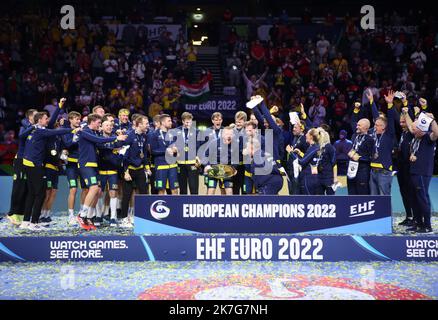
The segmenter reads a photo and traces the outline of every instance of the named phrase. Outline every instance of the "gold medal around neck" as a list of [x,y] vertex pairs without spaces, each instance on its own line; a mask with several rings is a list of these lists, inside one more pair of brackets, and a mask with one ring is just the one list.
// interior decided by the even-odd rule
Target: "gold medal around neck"
[[184,149],[185,152],[188,152],[189,151],[189,147],[187,146],[185,146]]
[[411,162],[415,162],[417,159],[417,157],[413,154],[411,154],[410,159]]
[[144,153],[140,153],[140,158],[143,159],[144,157]]
[[57,151],[55,150],[51,150],[51,152],[50,152],[52,156],[56,156],[57,155]]

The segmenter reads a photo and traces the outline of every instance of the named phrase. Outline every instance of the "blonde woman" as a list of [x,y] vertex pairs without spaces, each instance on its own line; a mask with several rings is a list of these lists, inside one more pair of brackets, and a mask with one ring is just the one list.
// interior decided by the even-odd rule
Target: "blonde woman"
[[298,159],[298,162],[302,169],[299,176],[300,194],[305,195],[316,195],[321,193],[319,187],[318,170],[320,149],[320,145],[319,145],[321,137],[319,129],[313,128],[307,132],[306,137],[306,141],[309,145],[309,147],[302,158],[298,158],[297,153],[293,147],[289,145],[286,148],[286,150],[293,159],[293,160]]
[[326,195],[334,195],[335,191],[331,186],[337,183],[336,151],[330,142],[330,137],[328,132],[321,128],[318,129],[320,136],[320,151],[319,160],[318,175],[321,193],[321,194]]

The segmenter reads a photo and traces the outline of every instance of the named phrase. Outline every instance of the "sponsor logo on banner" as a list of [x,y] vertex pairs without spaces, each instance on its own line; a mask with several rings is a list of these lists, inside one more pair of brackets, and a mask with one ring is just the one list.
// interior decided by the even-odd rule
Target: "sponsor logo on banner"
[[365,202],[350,206],[350,218],[370,215],[374,215],[375,214],[375,210],[371,210],[374,208],[375,204],[375,199],[371,201]]
[[[374,282],[373,279],[367,279],[365,284],[362,278],[356,279],[311,275],[288,275],[284,276],[260,275],[243,276],[239,275],[231,275],[224,277],[215,277],[200,279],[194,279],[177,282],[169,282],[147,289],[137,297],[141,300],[275,300],[337,300],[341,299],[356,300],[428,300],[432,298],[416,291],[389,284]],[[207,310],[213,314],[216,310]]]
[[170,213],[170,209],[166,206],[165,205],[166,202],[163,200],[158,200],[154,202],[153,202],[150,208],[150,212],[153,218],[154,218],[158,220],[164,219],[168,217]]

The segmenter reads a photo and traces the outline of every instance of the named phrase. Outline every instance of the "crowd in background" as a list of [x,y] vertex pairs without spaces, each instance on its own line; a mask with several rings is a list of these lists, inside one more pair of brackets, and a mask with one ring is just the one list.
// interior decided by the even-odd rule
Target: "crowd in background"
[[[246,99],[255,93],[264,96],[270,105],[277,105],[280,110],[278,114],[287,125],[289,111],[298,111],[302,103],[316,128],[324,123],[331,127],[334,135],[345,129],[351,135],[350,119],[354,101],[364,102],[363,92],[366,87],[371,89],[379,109],[385,111],[384,95],[390,90],[405,91],[410,104],[417,105],[420,97],[426,98],[434,111],[438,101],[438,36],[435,23],[427,19],[426,12],[411,10],[402,17],[395,11],[391,14],[385,14],[379,27],[383,30],[364,30],[360,28],[358,19],[347,15],[342,23],[340,36],[330,37],[335,26],[335,19],[329,12],[325,18],[324,31],[312,38],[302,39],[293,24],[289,23],[287,12],[283,11],[279,19],[275,21],[269,31],[269,39],[264,41],[259,38],[256,22],[250,24],[245,35],[230,23],[227,38],[226,74],[228,78],[228,85],[239,88],[243,98]],[[312,16],[302,15],[301,25],[309,24]],[[406,32],[396,27],[404,25],[410,27],[413,33]]]

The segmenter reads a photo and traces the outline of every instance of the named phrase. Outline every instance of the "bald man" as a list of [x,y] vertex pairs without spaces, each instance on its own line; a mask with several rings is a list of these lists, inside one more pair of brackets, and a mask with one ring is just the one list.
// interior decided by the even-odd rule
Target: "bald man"
[[375,144],[373,138],[367,133],[370,128],[370,121],[364,118],[357,121],[356,130],[352,137],[353,146],[348,155],[350,159],[348,169],[347,179],[348,195],[369,195],[370,193],[369,183],[370,179],[370,165],[372,158]]

